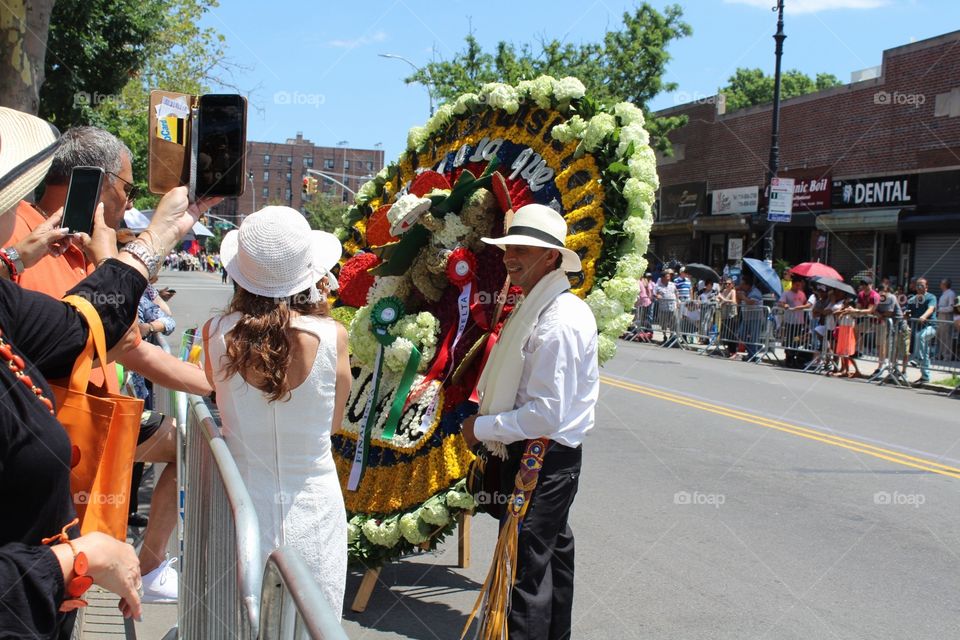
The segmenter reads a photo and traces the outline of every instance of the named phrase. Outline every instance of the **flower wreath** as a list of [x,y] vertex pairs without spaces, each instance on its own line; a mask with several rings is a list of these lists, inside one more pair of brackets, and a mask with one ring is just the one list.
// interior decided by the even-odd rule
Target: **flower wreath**
[[[372,566],[418,549],[430,549],[455,528],[458,516],[477,506],[462,482],[473,457],[459,434],[460,422],[477,409],[469,400],[480,372],[484,351],[511,309],[520,290],[504,291],[503,253],[480,242],[480,237],[502,235],[505,211],[535,202],[553,207],[565,217],[569,229],[566,245],[580,255],[583,272],[570,275],[572,292],[584,298],[597,318],[600,363],[615,355],[617,338],[629,327],[645,260],[658,177],[641,109],[625,102],[605,108],[588,97],[579,79],[542,77],[513,86],[492,83],[442,106],[424,126],[411,128],[405,153],[361,187],[340,231],[346,253],[340,275],[339,304],[353,308],[338,314],[348,320],[354,379],[342,431],[334,437],[334,452],[348,510],[350,560]],[[384,299],[398,300],[403,314],[387,326],[377,321],[375,309]]]

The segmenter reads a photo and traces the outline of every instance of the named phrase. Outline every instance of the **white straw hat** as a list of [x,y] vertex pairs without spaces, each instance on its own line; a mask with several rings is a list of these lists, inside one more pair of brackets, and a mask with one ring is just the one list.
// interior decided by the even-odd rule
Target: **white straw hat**
[[54,153],[58,147],[59,132],[54,126],[39,118],[10,108],[0,107],[0,215],[12,209],[25,197],[31,193],[46,175],[52,163]]
[[221,258],[227,272],[240,287],[256,295],[273,298],[286,298],[308,289],[312,302],[319,299],[315,286],[322,277],[332,278],[329,272],[341,257],[342,249],[340,241],[332,234],[321,231],[312,231],[304,217],[292,208],[281,206],[268,206],[246,217],[238,230],[233,230],[225,236],[220,249]]
[[494,239],[488,238],[480,238],[484,242],[503,249],[507,245],[520,245],[538,247],[558,250],[562,255],[561,268],[567,272],[577,272],[582,270],[581,262],[577,253],[564,246],[567,230],[567,224],[561,215],[549,207],[539,204],[528,204],[518,209],[515,213],[511,224],[504,237]]

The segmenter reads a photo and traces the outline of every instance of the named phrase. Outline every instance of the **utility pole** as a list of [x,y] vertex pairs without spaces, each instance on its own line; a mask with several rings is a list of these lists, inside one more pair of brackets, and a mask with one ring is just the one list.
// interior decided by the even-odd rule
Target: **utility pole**
[[[422,69],[410,60],[402,56],[388,53],[386,54],[378,54],[378,56],[390,59],[394,59],[402,61],[414,68],[416,72],[421,73]],[[429,105],[429,113],[431,117],[434,115],[433,89],[432,82],[432,74],[430,74],[430,83],[425,85],[428,93]]]
[[[768,205],[769,209],[771,179],[775,177],[779,168],[779,130],[780,108],[781,78],[781,62],[783,50],[783,42],[786,37],[783,31],[784,0],[777,0],[777,4],[771,10],[778,12],[777,31],[774,37],[776,43],[775,52],[775,79],[773,103],[771,142],[767,180]],[[764,259],[767,264],[772,267],[774,253],[775,231],[775,222],[767,220],[766,233],[764,247]]]

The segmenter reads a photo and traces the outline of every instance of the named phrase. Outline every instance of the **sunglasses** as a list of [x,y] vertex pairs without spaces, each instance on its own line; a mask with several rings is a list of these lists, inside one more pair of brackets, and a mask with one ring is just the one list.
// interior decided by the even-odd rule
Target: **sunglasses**
[[133,201],[138,194],[138,187],[134,184],[125,180],[114,172],[106,171],[105,173],[112,176],[121,181],[124,185],[123,190],[128,201]]

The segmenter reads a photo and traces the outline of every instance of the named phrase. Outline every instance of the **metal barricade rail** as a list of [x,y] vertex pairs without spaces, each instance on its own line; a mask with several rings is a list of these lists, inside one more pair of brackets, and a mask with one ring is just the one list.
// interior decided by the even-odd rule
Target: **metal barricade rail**
[[259,640],[272,640],[309,638],[313,640],[346,640],[347,636],[338,619],[328,604],[303,560],[293,548],[283,546],[271,553],[267,561],[262,584],[260,607]]

